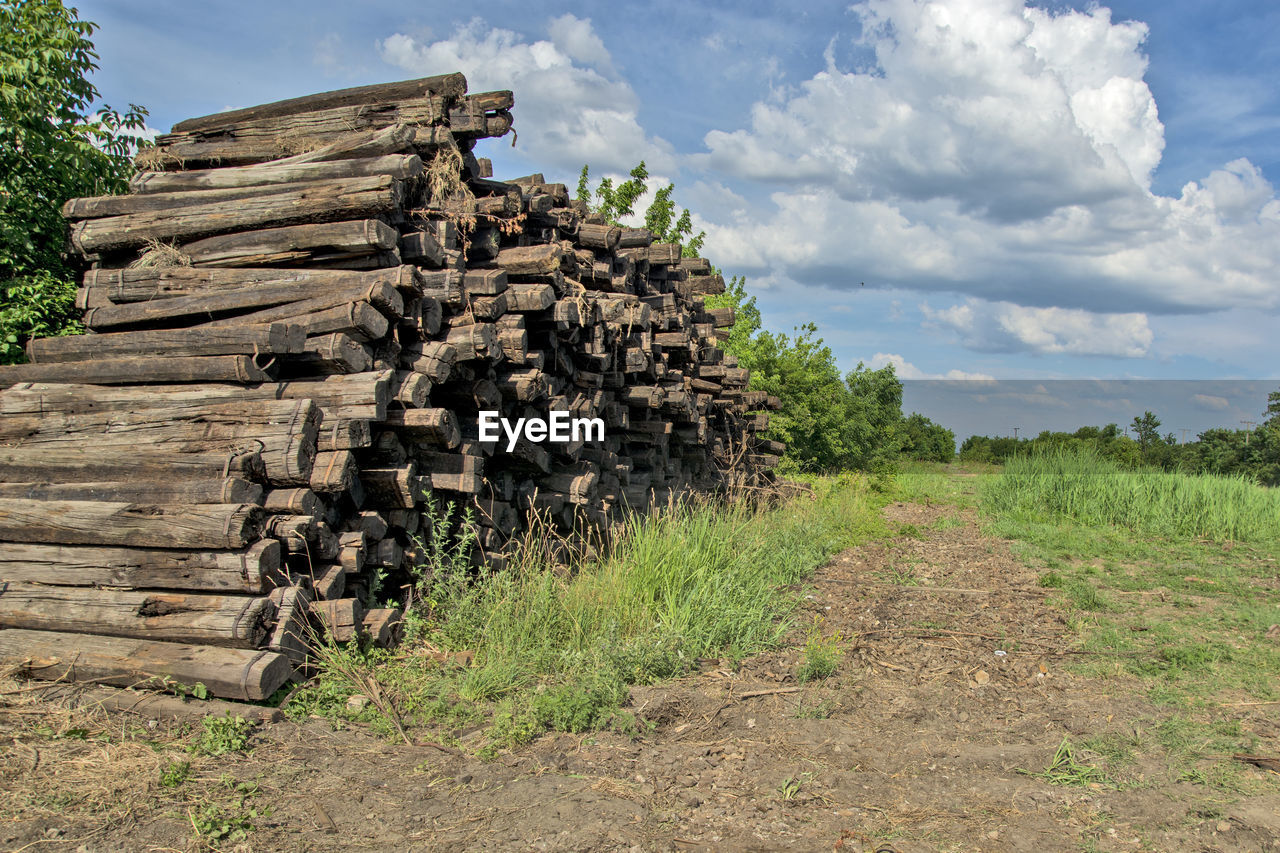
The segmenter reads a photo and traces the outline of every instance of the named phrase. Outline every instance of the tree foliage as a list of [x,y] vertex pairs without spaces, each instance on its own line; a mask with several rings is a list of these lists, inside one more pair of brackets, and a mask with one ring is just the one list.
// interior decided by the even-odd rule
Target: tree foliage
[[722,295],[706,297],[707,307],[734,307],[736,321],[721,345],[751,372],[750,387],[780,398],[782,407],[771,416],[767,437],[787,443],[786,463],[796,469],[813,472],[876,468],[896,457],[904,442],[901,407],[902,387],[891,365],[874,371],[861,364],[842,377],[832,351],[817,334],[817,326],[811,323],[797,328],[794,335],[777,334],[764,330],[755,298],[748,295],[743,277],[733,277]]
[[[582,167],[575,197],[590,207],[593,213],[603,216],[606,221],[616,225],[622,220],[635,214],[634,205],[646,192],[649,175],[645,162],[641,162],[629,172],[629,178],[615,186],[613,179],[608,177],[601,179],[593,194],[590,189],[588,164]],[[694,235],[691,214],[686,207],[677,217],[675,204],[672,198],[675,184],[670,183],[656,191],[644,215],[645,225],[654,235],[657,242],[682,244],[682,254],[686,257],[696,257],[705,240],[705,231]],[[591,204],[593,196],[597,203]]]
[[27,337],[79,331],[73,315],[74,293],[71,272],[62,256],[66,230],[59,208],[72,197],[107,194],[125,191],[138,138],[129,132],[142,129],[147,111],[133,104],[123,114],[106,106],[90,111],[99,94],[87,78],[97,67],[91,37],[96,27],[57,0],[3,0],[0,4],[0,290],[0,362],[20,361]]
[[902,452],[907,458],[924,461],[951,462],[956,453],[954,432],[917,413],[913,413],[903,421],[904,442]]

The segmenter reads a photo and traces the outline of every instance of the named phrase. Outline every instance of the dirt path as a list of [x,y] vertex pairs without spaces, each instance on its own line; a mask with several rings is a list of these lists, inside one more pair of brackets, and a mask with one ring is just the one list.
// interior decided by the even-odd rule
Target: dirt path
[[[1178,781],[1155,759],[1139,755],[1128,785],[1058,786],[1038,776],[1063,740],[1133,733],[1132,723],[1155,713],[1125,679],[1090,680],[1069,673],[1072,634],[1029,570],[1000,541],[982,537],[973,517],[955,508],[897,504],[884,510],[892,526],[908,535],[844,552],[812,578],[794,648],[750,659],[736,671],[715,662],[680,682],[633,690],[631,710],[657,726],[637,741],[616,734],[544,736],[526,749],[486,763],[456,750],[386,742],[360,730],[333,731],[326,723],[270,725],[254,736],[252,754],[223,760],[220,770],[260,786],[259,800],[275,806],[240,850],[664,850],[1035,851],[1280,851],[1280,797],[1214,798],[1201,786]],[[189,848],[192,825],[183,813],[158,807],[133,811],[114,828],[70,812],[62,822],[19,813],[0,822],[0,843],[6,849],[140,850]],[[803,686],[794,680],[806,632],[813,627],[827,638],[838,636],[845,652],[835,676]],[[1242,719],[1274,745],[1280,731],[1264,709]],[[3,772],[20,769],[18,751],[7,750]]]

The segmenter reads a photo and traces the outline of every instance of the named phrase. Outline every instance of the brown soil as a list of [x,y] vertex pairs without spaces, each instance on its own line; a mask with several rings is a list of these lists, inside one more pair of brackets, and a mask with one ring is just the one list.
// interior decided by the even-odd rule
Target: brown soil
[[[260,784],[257,802],[274,806],[239,850],[666,850],[1025,851],[1280,851],[1280,796],[1231,794],[1177,780],[1165,761],[1141,750],[1121,785],[1059,786],[1020,771],[1041,772],[1065,737],[1078,742],[1109,732],[1132,734],[1134,721],[1159,716],[1127,678],[1087,679],[1067,670],[1078,659],[1062,612],[1048,604],[1034,572],[1010,554],[1006,543],[981,536],[973,517],[953,508],[897,504],[884,511],[893,526],[914,524],[918,534],[852,549],[816,572],[793,647],[732,666],[713,662],[683,681],[632,691],[631,711],[656,724],[654,732],[635,740],[616,734],[545,736],[523,750],[488,763],[451,748],[390,742],[362,729],[333,730],[326,722],[273,724],[258,730],[249,755],[226,756],[197,769],[207,781],[223,773]],[[0,723],[0,849],[123,851],[192,848],[189,806],[175,806],[155,784],[162,762],[146,747],[58,739],[33,745],[21,735],[37,706],[10,707]],[[803,687],[794,680],[804,640],[815,619],[823,636],[841,635],[846,652],[836,676]],[[1274,707],[1242,708],[1236,719],[1277,755],[1280,733]],[[57,807],[60,780],[98,793]],[[956,526],[935,526],[944,515],[957,518]]]

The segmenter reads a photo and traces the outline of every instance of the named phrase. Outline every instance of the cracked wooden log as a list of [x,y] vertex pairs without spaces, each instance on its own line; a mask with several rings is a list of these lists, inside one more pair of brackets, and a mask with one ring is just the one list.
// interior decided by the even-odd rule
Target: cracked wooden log
[[0,541],[59,544],[109,545],[135,547],[234,549],[243,548],[259,536],[264,515],[260,506],[246,504],[208,504],[169,506],[141,503],[58,500],[48,501],[2,498],[0,502]]
[[151,357],[285,354],[302,352],[306,336],[304,326],[272,323],[259,328],[237,324],[215,329],[136,331],[94,335],[71,335],[62,337],[33,339],[28,343],[27,352],[32,363],[81,362],[113,357]]
[[167,211],[131,214],[81,221],[71,226],[70,241],[74,249],[84,254],[145,248],[150,241],[187,241],[241,230],[367,218],[394,210],[401,202],[402,184],[389,176],[373,176],[286,186],[279,192],[231,201],[215,202]]
[[163,689],[175,682],[188,691],[202,683],[214,696],[245,701],[265,701],[292,677],[294,668],[285,656],[273,652],[131,639],[82,634],[7,629],[0,631],[0,660],[33,678],[54,681],[90,682],[121,687],[151,687]]
[[126,587],[149,589],[176,589],[261,595],[285,581],[281,568],[281,543],[265,538],[240,551],[211,551],[58,545],[54,544],[0,543],[0,580],[65,586]]
[[9,583],[0,588],[0,628],[11,628],[82,633],[251,649],[259,647],[267,637],[277,609],[269,598],[242,596],[151,591],[134,591],[45,586],[36,584]]

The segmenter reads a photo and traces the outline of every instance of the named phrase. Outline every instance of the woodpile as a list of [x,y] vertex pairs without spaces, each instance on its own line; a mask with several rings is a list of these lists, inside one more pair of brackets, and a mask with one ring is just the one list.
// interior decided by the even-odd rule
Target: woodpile
[[[512,542],[536,511],[564,531],[611,530],[625,515],[687,495],[768,480],[782,446],[758,437],[774,401],[747,389],[748,373],[717,345],[734,312],[703,304],[725,284],[708,263],[639,229],[608,225],[539,174],[498,182],[472,145],[511,129],[511,92],[468,94],[462,74],[315,95],[181,122],[141,155],[130,195],[68,201],[71,246],[86,268],[78,297],[88,335],[31,341],[30,363],[0,370],[0,658],[43,678],[115,684],[203,684],[218,697],[263,701],[305,667],[308,644],[323,631],[342,641],[364,632],[383,646],[398,639],[400,610],[377,606],[413,578],[432,528],[428,506],[472,513],[475,565],[501,570]],[[482,413],[514,423],[544,420],[573,427],[564,443],[486,429]]]

